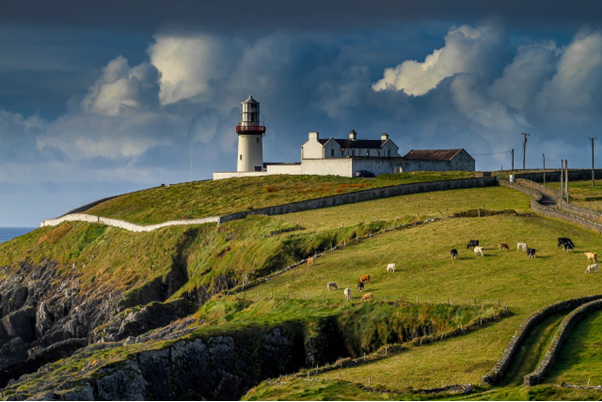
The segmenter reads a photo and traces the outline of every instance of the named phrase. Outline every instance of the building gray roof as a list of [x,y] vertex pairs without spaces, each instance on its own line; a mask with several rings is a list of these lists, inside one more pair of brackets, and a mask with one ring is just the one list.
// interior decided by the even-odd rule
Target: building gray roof
[[381,141],[383,140],[355,140],[355,141],[348,139],[336,139],[332,138],[330,139],[319,139],[318,141],[324,146],[328,141],[333,140],[342,148],[359,149],[381,149],[385,142],[389,140]]
[[459,153],[464,150],[462,149],[451,149],[429,150],[411,150],[402,158],[409,160],[417,160],[450,161]]

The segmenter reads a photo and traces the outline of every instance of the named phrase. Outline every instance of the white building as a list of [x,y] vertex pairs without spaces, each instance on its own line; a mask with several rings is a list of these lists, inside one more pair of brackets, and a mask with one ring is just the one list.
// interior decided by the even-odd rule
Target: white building
[[334,175],[352,177],[359,170],[367,170],[377,175],[386,173],[418,171],[447,171],[454,170],[475,171],[475,160],[463,149],[439,150],[412,150],[403,157],[399,156],[399,148],[385,132],[381,135],[380,140],[358,139],[355,130],[350,131],[348,139],[336,139],[332,137],[321,140],[317,131],[310,132],[307,140],[301,147],[301,163],[263,163],[262,140],[267,128],[260,125],[260,116],[259,103],[250,96],[242,104],[242,117],[240,125],[236,127],[239,140],[238,149],[237,172],[214,172],[213,176],[214,180],[232,177],[242,177],[284,174]]

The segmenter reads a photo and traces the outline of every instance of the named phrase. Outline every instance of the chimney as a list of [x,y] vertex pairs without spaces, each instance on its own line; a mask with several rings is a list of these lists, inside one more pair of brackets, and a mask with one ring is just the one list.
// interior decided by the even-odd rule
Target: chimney
[[389,135],[386,133],[382,133],[381,136],[381,141],[383,141],[383,142],[389,139]]
[[349,134],[349,139],[353,141],[356,141],[357,137],[357,133],[353,130],[351,130],[351,132]]
[[319,132],[313,131],[315,132],[309,132],[309,140],[318,140],[319,138]]

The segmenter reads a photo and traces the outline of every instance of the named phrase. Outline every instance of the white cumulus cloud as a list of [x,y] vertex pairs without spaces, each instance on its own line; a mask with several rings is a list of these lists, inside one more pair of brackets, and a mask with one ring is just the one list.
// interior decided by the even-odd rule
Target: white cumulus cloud
[[417,96],[423,95],[435,87],[444,79],[458,73],[469,72],[481,72],[488,69],[489,65],[495,62],[505,51],[507,45],[504,31],[498,25],[490,24],[478,27],[472,27],[465,25],[450,30],[446,36],[444,48],[434,50],[432,54],[428,55],[423,62],[412,60],[407,60],[393,68],[386,68],[382,79],[373,84],[372,88],[376,91],[390,90],[403,91],[407,94]]

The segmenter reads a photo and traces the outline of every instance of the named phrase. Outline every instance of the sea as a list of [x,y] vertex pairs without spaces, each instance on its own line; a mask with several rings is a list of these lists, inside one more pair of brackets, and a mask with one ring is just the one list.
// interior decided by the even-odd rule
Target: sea
[[0,227],[0,243],[8,241],[14,238],[25,234],[37,228],[33,227]]

